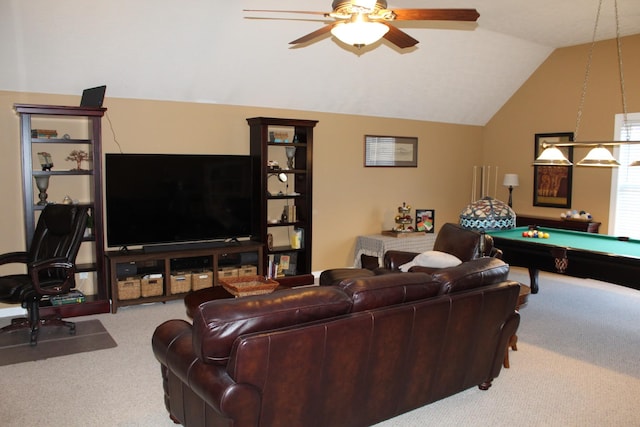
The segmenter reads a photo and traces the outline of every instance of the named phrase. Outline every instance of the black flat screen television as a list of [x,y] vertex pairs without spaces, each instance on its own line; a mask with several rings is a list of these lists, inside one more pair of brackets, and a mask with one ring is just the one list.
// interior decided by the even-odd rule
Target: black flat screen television
[[175,244],[191,242],[215,242],[251,236],[254,210],[252,193],[253,185],[252,163],[250,156],[236,155],[133,154],[105,154],[105,189],[107,245],[111,247],[125,247],[143,245]]

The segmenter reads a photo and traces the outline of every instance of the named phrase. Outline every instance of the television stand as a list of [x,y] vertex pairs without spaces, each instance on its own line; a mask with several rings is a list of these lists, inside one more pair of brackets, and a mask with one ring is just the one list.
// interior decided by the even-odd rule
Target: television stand
[[[111,311],[116,314],[118,307],[181,299],[190,291],[210,286],[219,286],[218,280],[222,277],[233,277],[232,272],[237,275],[261,275],[264,270],[263,259],[263,244],[255,241],[245,240],[236,242],[215,241],[164,245],[134,249],[124,252],[116,250],[106,252],[108,279],[111,292]],[[132,276],[122,271],[136,271],[137,275]],[[209,283],[204,287],[201,282],[206,277]],[[154,288],[144,281],[154,280]],[[191,266],[197,266],[194,270]]]

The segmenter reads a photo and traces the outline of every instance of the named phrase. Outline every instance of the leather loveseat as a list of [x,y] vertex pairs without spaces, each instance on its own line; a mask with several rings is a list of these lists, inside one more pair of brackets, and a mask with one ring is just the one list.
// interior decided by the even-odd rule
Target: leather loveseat
[[270,426],[365,426],[377,423],[474,386],[487,389],[500,372],[508,340],[517,331],[519,316],[515,309],[520,285],[507,280],[509,266],[497,258],[484,257],[433,273],[397,273],[345,280],[338,285],[309,287],[277,291],[268,295],[204,302],[194,311],[193,324],[180,320],[170,320],[157,327],[152,339],[153,351],[161,366],[166,406],[172,419],[186,426]]

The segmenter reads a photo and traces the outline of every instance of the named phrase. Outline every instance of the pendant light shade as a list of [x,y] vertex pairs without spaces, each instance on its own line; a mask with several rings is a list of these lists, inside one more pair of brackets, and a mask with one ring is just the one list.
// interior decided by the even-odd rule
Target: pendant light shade
[[543,150],[541,154],[538,157],[533,163],[534,166],[571,166],[572,164],[557,147],[551,145]]
[[577,165],[582,166],[607,167],[618,167],[620,164],[613,156],[610,151],[603,146],[599,145],[591,150],[584,159],[577,163]]

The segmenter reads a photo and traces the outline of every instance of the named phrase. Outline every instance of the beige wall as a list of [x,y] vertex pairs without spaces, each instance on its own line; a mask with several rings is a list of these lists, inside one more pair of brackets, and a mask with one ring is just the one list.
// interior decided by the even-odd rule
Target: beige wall
[[[352,265],[356,236],[374,233],[392,226],[396,207],[405,201],[415,208],[435,209],[437,229],[445,222],[457,222],[459,213],[470,200],[473,165],[487,164],[499,168],[499,182],[504,173],[518,173],[521,185],[514,192],[514,208],[516,212],[557,217],[564,209],[533,207],[532,202],[534,133],[574,131],[589,45],[556,50],[513,96],[485,127],[455,125],[427,122],[297,111],[275,110],[259,108],[108,98],[105,104],[118,141],[124,152],[229,153],[249,153],[247,117],[266,116],[320,120],[315,133],[314,162],[314,215],[313,270],[319,271],[327,268]],[[78,97],[0,91],[0,169],[2,173],[0,184],[0,236],[0,253],[24,248],[20,173],[19,120],[12,107],[14,103],[77,105]],[[615,40],[598,43],[595,50],[579,140],[608,140],[613,134],[614,114],[622,112],[618,77]],[[419,137],[418,168],[363,168],[363,139],[365,134]],[[607,232],[611,170],[574,167],[572,208],[588,210],[603,224],[603,232]],[[628,112],[640,111],[640,35],[623,38],[623,53]],[[119,152],[107,119],[103,123],[104,152]],[[495,197],[506,201],[507,192],[499,183]],[[66,188],[61,192],[52,180],[52,194],[65,194]],[[586,152],[577,148],[574,157],[579,160]],[[7,271],[7,267],[0,267],[0,275]],[[59,165],[65,161],[53,158]]]
[[[470,187],[473,165],[478,164],[482,153],[482,127],[345,115],[186,103],[107,98],[105,102],[108,111],[103,123],[103,144],[105,153],[119,151],[109,124],[109,118],[123,152],[224,153],[249,154],[247,117],[264,116],[320,120],[314,132],[314,202],[313,270],[317,271],[331,267],[352,265],[356,236],[380,232],[384,228],[392,228],[396,207],[406,202],[415,208],[436,209],[436,227],[448,221],[457,222],[459,213],[470,200]],[[23,248],[21,183],[20,177],[19,119],[12,108],[14,103],[77,105],[79,97],[9,92],[0,92],[0,136],[2,180],[0,184],[1,212],[2,217],[0,253]],[[418,137],[418,168],[363,168],[364,134]],[[69,189],[56,190],[53,178],[50,187],[51,201],[59,201]],[[61,168],[70,167],[62,159],[54,157],[54,163]]]
[[[519,174],[520,186],[514,190],[514,210],[518,213],[557,217],[566,209],[539,207],[533,207],[533,169],[531,165],[534,155],[534,133],[574,132],[583,84],[590,44],[555,50],[550,56],[491,120],[484,129],[484,162],[499,165],[501,170]],[[608,40],[595,45],[583,112],[583,116],[578,134],[577,141],[600,141],[612,139],[614,130],[614,115],[623,112],[615,40]],[[573,166],[573,193],[572,208],[589,211],[597,221],[602,221],[601,233],[607,233],[609,224],[609,205],[611,178],[611,169],[580,167]],[[640,112],[640,35],[622,38],[622,57],[628,112]],[[579,161],[586,155],[587,149],[575,147],[573,161]]]

